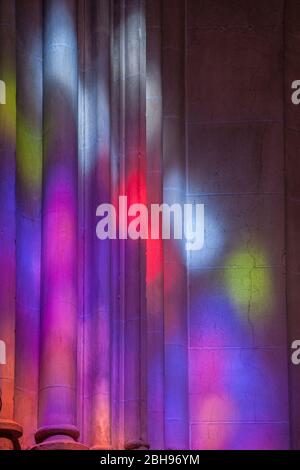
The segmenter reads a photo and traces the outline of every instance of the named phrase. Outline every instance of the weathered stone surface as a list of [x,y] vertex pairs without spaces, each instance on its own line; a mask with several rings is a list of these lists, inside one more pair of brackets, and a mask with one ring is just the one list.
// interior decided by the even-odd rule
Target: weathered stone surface
[[189,190],[190,194],[226,193],[230,194],[239,193],[283,193],[284,162],[282,157],[283,153],[283,136],[281,123],[263,123],[259,122],[245,123],[241,122],[233,123],[228,122],[227,124],[203,124],[191,123],[188,128],[189,135],[188,144]]
[[[190,353],[190,386],[193,391],[191,404],[191,422],[198,422],[238,422],[242,424],[249,422],[283,422],[288,423],[288,393],[286,385],[287,375],[287,362],[284,348],[255,349],[244,347],[239,348],[231,347],[224,348],[212,347],[213,348],[192,349]],[[276,393],[271,393],[271,390],[276,390]]]
[[233,423],[229,424],[225,423],[204,423],[202,424],[193,424],[191,427],[191,448],[197,450],[225,450],[229,449],[236,450],[289,450],[288,428],[288,424],[282,423]]
[[187,100],[189,108],[188,120],[193,122],[204,121],[269,120],[282,120],[282,96],[282,56],[281,52],[282,44],[282,34],[281,29],[277,27],[277,31],[260,33],[252,32],[229,32],[189,30],[187,65]]

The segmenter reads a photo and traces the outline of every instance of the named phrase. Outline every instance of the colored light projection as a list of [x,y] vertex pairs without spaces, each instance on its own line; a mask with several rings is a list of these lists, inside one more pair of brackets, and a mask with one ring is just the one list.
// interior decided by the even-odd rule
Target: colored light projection
[[[190,308],[190,333],[191,337],[190,368],[190,405],[192,426],[191,431],[193,448],[208,449],[265,449],[288,448],[288,405],[287,386],[280,379],[287,376],[287,367],[284,355],[285,345],[284,303],[277,305],[279,292],[275,290],[274,280],[276,276],[268,258],[261,248],[250,248],[246,246],[228,255],[224,252],[225,266],[217,268],[194,268],[191,273]],[[282,332],[276,325],[281,322]],[[220,262],[216,255],[216,265]]]
[[[38,39],[27,44],[32,53],[25,57],[18,75],[30,77],[16,82],[27,101],[17,109],[17,131],[13,96],[16,85],[14,74],[6,67],[7,103],[5,112],[0,108],[4,131],[12,146],[17,134],[17,229],[12,225],[0,235],[0,267],[7,274],[0,287],[0,311],[7,311],[0,324],[8,339],[8,362],[14,362],[13,346],[14,328],[8,310],[12,311],[11,298],[7,297],[14,275],[14,237],[17,233],[16,386],[16,417],[24,426],[25,442],[31,442],[34,431],[68,425],[68,435],[77,439],[79,426],[82,442],[95,448],[123,445],[146,428],[152,447],[210,449],[271,449],[287,446],[288,427],[286,383],[279,382],[286,374],[284,331],[276,336],[276,346],[272,344],[274,319],[282,318],[266,242],[251,249],[238,243],[228,251],[226,234],[210,205],[206,203],[204,248],[192,257],[185,249],[185,242],[150,240],[144,245],[140,242],[101,242],[95,238],[95,208],[103,202],[116,202],[120,194],[128,195],[130,203],[184,203],[187,199],[185,177],[175,164],[157,169],[149,177],[145,149],[140,143],[139,103],[130,108],[130,123],[119,137],[119,121],[110,109],[110,77],[104,73],[109,62],[109,35],[103,24],[104,35],[96,48],[93,37],[85,38],[85,46],[91,53],[78,59],[74,10],[69,12],[66,1],[49,1],[44,45],[39,31]],[[15,212],[14,189],[14,161],[1,159],[0,205],[5,208],[0,222],[4,227]],[[116,39],[131,27],[139,35],[137,16],[131,12],[116,34]],[[136,92],[131,80],[125,91],[127,103],[135,103]],[[149,142],[160,138],[155,121],[147,130]],[[128,69],[114,71],[119,80],[131,75]],[[155,97],[161,93],[161,87],[156,82],[152,87]],[[142,411],[148,416],[147,424],[140,423]],[[9,418],[13,415],[11,402],[5,411]],[[31,94],[31,79],[35,84],[35,94]],[[141,302],[142,293],[146,298],[146,306]],[[13,398],[13,390],[4,390]],[[142,280],[142,267],[147,275]]]
[[264,268],[268,266],[267,258],[262,253],[254,251],[248,252],[241,250],[231,256],[227,263],[228,268],[225,275],[226,281],[231,298],[236,303],[238,307],[252,307],[254,312],[259,312],[263,314],[265,310],[269,307],[272,300],[272,288],[269,270]]

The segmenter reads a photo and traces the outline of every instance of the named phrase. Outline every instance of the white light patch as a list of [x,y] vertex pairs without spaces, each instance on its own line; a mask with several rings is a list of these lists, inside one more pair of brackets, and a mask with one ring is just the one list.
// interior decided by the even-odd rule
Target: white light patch
[[0,340],[0,365],[5,365],[6,363],[6,345],[4,341]]
[[6,103],[6,85],[4,81],[0,80],[0,104],[5,105]]
[[46,59],[46,73],[47,79],[51,81],[58,87],[66,92],[68,96],[73,97],[77,92],[77,45],[74,21],[73,20],[70,13],[62,3],[56,1],[51,4],[51,8],[48,14],[46,29],[45,55]]

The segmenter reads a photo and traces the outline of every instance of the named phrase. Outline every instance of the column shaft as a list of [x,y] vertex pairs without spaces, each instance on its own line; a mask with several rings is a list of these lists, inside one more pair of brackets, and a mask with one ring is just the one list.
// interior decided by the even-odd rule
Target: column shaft
[[23,430],[14,421],[14,387],[15,365],[15,277],[16,273],[15,240],[16,233],[15,220],[15,186],[16,114],[16,82],[15,59],[15,6],[13,2],[7,0],[0,2],[0,42],[1,46],[0,53],[0,78],[4,83],[4,104],[0,104],[0,205],[1,209],[0,216],[0,267],[2,275],[0,286],[0,340],[5,342],[6,356],[6,363],[0,366],[0,390],[1,394],[0,417],[0,449],[10,449],[19,447],[17,438],[21,436]]
[[[187,288],[186,252],[183,240],[165,240],[164,245],[164,316],[165,350],[165,437],[166,448],[177,449],[188,449],[188,377]],[[163,161],[164,177],[163,190],[164,202],[168,204],[179,203],[184,203],[186,198],[185,125],[185,2],[181,0],[163,0],[163,7]]]
[[[94,229],[93,238],[94,242],[93,251],[93,259],[91,265],[93,272],[93,300],[92,323],[93,338],[91,342],[93,363],[92,410],[92,447],[98,449],[109,449],[111,445],[111,272],[110,268],[111,258],[111,240],[96,240]],[[94,209],[100,204],[110,202],[111,198],[110,169],[111,144],[110,133],[110,9],[110,0],[99,0],[94,14],[96,22],[93,34],[95,68],[94,76],[95,96],[95,133],[97,141],[95,152],[94,166],[92,186],[93,190],[91,205]]]
[[[137,449],[145,446],[146,433],[145,420],[145,381],[146,373],[144,359],[145,343],[142,339],[145,334],[145,307],[144,303],[145,289],[145,274],[144,253],[145,247],[142,241],[127,239],[125,243],[124,262],[124,339],[125,397],[124,419],[125,433],[125,447]],[[125,107],[124,140],[124,152],[122,165],[125,189],[128,200],[128,207],[135,203],[146,203],[145,156],[145,35],[144,2],[140,0],[129,0],[124,2],[124,69],[124,103]]]
[[42,306],[41,319],[39,405],[39,428],[36,434],[37,444],[44,443],[39,448],[77,448],[81,446],[75,443],[79,435],[76,425],[77,341],[77,288],[77,213],[78,209],[77,196],[78,163],[77,156],[77,43],[76,1],[72,0],[46,0],[44,7],[44,123],[43,170],[43,223],[42,246]]
[[17,179],[16,183],[17,205],[16,223],[17,273],[16,314],[16,361],[15,384],[15,419],[24,426],[24,436],[22,440],[22,447],[26,449],[34,444],[34,432],[37,427],[39,358],[40,285],[41,225],[42,169],[42,68],[43,61],[42,32],[42,1],[32,0],[25,2],[18,0],[16,4],[17,46],[17,146],[16,152],[17,160]]
[[[164,323],[163,300],[163,245],[162,240],[148,240],[147,242],[147,330],[148,356],[147,366],[148,388],[148,424],[149,442],[151,449],[164,449]],[[162,63],[162,0],[153,0],[146,3],[147,47],[146,111],[147,121],[147,190],[148,210],[151,211],[151,204],[163,204],[163,190],[162,129],[162,77],[161,73]]]

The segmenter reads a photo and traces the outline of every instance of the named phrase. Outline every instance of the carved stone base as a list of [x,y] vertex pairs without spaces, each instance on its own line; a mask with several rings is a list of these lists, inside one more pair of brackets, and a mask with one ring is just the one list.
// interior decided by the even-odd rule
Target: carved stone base
[[23,431],[22,427],[17,423],[11,420],[4,419],[0,419],[0,438],[3,442],[7,441],[7,445],[3,445],[4,448],[14,450],[20,450],[21,448],[19,441],[20,438],[22,437]]
[[37,431],[35,435],[36,445],[32,447],[32,450],[88,450],[88,447],[76,441],[79,437],[79,433],[78,429],[74,426],[70,425],[61,425],[59,426],[46,426],[41,428]]
[[33,450],[88,450],[90,449],[86,446],[80,443],[73,441],[56,440],[50,441],[50,440],[44,442],[40,444],[35,445],[32,449]]

